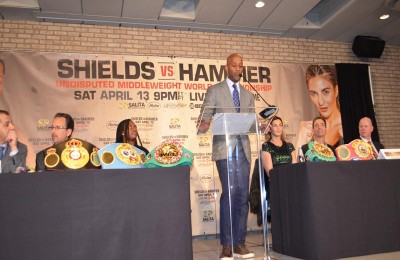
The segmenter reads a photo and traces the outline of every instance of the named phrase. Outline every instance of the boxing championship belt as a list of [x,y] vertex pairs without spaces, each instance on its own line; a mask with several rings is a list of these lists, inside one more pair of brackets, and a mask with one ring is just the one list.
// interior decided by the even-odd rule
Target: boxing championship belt
[[332,161],[336,161],[336,158],[332,150],[328,147],[323,144],[320,144],[315,141],[312,141],[308,143],[308,149],[305,155],[304,154],[306,161],[312,162],[325,161],[327,162]]
[[188,150],[182,146],[177,142],[173,140],[168,140],[163,142],[155,148],[147,155],[147,159],[146,166],[147,168],[162,167],[167,167],[180,166],[184,165],[191,166],[193,159],[193,153]]
[[90,169],[100,169],[100,162],[98,157],[98,153],[99,149],[91,143],[80,139],[74,138],[55,145],[46,150],[46,154],[44,162],[48,170],[67,170]]
[[138,148],[134,146],[127,143],[114,143],[108,145],[104,147],[99,150],[99,157],[102,169],[118,169],[141,168],[145,168],[146,156],[145,152]]
[[340,160],[348,161],[351,160],[369,160],[374,159],[371,145],[364,141],[360,139],[356,139],[347,144],[345,144],[341,145],[336,148],[336,153],[339,161]]

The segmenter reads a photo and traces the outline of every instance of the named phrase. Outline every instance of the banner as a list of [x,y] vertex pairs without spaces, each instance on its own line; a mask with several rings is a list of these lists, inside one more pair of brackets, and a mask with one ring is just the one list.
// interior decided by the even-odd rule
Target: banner
[[[226,75],[224,68],[227,60],[197,59],[193,58],[142,56],[15,52],[1,52],[0,57],[6,66],[3,78],[3,89],[0,99],[0,109],[8,110],[18,128],[19,140],[29,146],[31,153],[30,164],[34,163],[34,153],[52,145],[50,129],[53,117],[58,111],[72,115],[75,121],[74,137],[86,140],[100,148],[115,141],[116,126],[121,121],[130,117],[136,124],[144,147],[151,150],[165,140],[174,139],[195,154],[191,175],[192,228],[194,235],[215,233],[219,211],[219,195],[221,190],[217,173],[211,160],[212,140],[210,136],[197,136],[196,123],[207,88],[225,79]],[[244,75],[266,101],[279,107],[279,116],[283,118],[286,141],[296,144],[300,121],[312,120],[318,113],[311,102],[304,75],[306,65],[298,64],[281,64],[244,60]],[[256,107],[267,107],[264,103],[250,87],[248,83],[240,83],[255,95]],[[257,229],[256,216],[249,214],[249,229]],[[253,163],[257,156],[257,146],[253,153]]]

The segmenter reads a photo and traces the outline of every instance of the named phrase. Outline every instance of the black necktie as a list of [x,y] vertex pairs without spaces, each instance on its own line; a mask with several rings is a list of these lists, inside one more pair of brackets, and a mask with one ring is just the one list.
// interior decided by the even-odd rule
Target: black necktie
[[235,107],[236,111],[236,112],[240,112],[240,101],[239,94],[237,89],[237,85],[235,84],[232,85],[233,89],[233,101],[236,108]]

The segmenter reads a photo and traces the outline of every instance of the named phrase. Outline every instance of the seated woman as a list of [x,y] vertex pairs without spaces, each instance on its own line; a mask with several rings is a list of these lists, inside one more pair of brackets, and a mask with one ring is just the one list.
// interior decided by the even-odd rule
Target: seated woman
[[[270,171],[275,167],[288,164],[295,163],[297,162],[296,152],[294,147],[292,143],[286,142],[284,141],[283,128],[283,120],[279,117],[276,116],[271,119],[270,129],[266,136],[266,141],[262,145],[262,149],[261,156],[264,172],[267,176],[265,178],[265,186],[267,194],[267,201],[269,201],[269,183]],[[254,170],[252,180],[250,192],[250,199],[253,201],[250,201],[251,212],[257,214],[257,221],[258,225],[261,225],[261,213],[259,206],[256,210],[255,205],[262,205],[256,200],[260,197],[257,192],[257,186],[259,186],[259,182],[257,182],[258,177],[258,167],[257,170]],[[256,160],[256,166],[259,164]],[[269,212],[266,214],[269,215]],[[268,222],[270,221],[268,218]]]
[[268,177],[270,177],[270,171],[275,167],[292,163],[296,163],[297,159],[295,149],[292,143],[286,142],[284,141],[283,128],[283,120],[279,117],[276,116],[272,119],[270,127],[270,131],[267,135],[267,140],[262,146],[262,160],[264,168]]
[[[149,152],[146,148],[142,146],[142,143],[139,134],[137,130],[137,127],[134,122],[130,119],[125,119],[118,124],[116,135],[116,143],[128,143],[134,146],[143,151],[147,155]],[[138,143],[139,140],[139,145]]]

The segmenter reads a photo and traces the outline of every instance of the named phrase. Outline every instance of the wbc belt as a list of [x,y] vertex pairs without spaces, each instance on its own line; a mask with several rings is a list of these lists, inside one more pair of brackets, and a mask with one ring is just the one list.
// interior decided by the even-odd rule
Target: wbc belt
[[306,161],[314,162],[323,161],[336,161],[336,158],[332,150],[328,147],[322,144],[320,144],[314,141],[312,141],[308,143],[308,149],[305,155]]
[[147,155],[147,159],[146,166],[147,168],[162,167],[169,167],[185,165],[190,166],[192,165],[193,157],[193,153],[188,150],[182,146],[177,142],[173,140],[168,140],[163,142],[155,148]]
[[351,160],[369,160],[374,159],[371,145],[364,141],[360,139],[356,139],[349,143],[350,144],[345,144],[341,145],[336,148],[336,152],[338,159],[338,160],[342,160],[346,161]]

